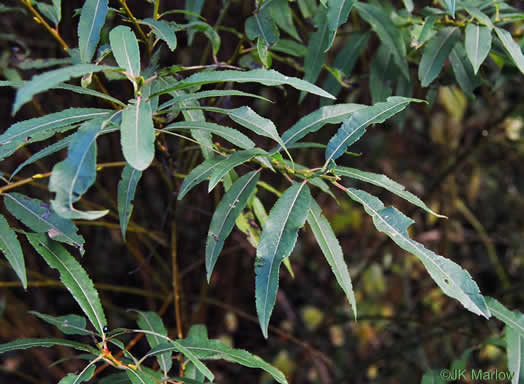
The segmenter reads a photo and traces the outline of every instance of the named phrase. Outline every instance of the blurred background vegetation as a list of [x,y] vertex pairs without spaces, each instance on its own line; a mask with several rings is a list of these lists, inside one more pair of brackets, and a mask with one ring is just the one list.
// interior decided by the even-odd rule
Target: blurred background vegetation
[[[112,328],[134,325],[135,314],[125,311],[130,308],[159,312],[174,336],[176,326],[172,300],[170,240],[171,222],[176,216],[177,248],[183,291],[184,327],[205,322],[211,335],[252,352],[279,366],[293,383],[418,383],[426,369],[448,368],[470,348],[468,367],[506,370],[505,352],[496,344],[502,327],[495,321],[484,321],[462,308],[458,302],[444,296],[415,257],[405,253],[379,233],[360,207],[344,198],[338,202],[326,195],[319,197],[342,244],[357,296],[358,320],[354,320],[349,305],[309,232],[302,231],[291,259],[295,278],[282,268],[279,292],[267,342],[261,335],[255,313],[253,264],[255,252],[242,233],[236,229],[226,244],[210,285],[205,282],[204,247],[210,218],[223,192],[219,188],[209,195],[203,184],[178,203],[175,194],[188,170],[201,161],[198,147],[181,147],[166,140],[152,168],[145,172],[135,200],[135,208],[126,243],[121,240],[115,194],[120,168],[103,169],[83,205],[111,207],[111,213],[101,222],[77,222],[89,245],[82,262],[98,288]],[[430,99],[430,105],[412,105],[397,119],[374,128],[351,149],[361,156],[345,158],[344,165],[388,175],[422,198],[430,207],[449,217],[446,221],[433,218],[381,189],[370,190],[386,203],[394,205],[416,220],[411,235],[430,249],[457,262],[471,273],[484,295],[495,296],[510,308],[524,310],[524,168],[523,111],[524,90],[522,77],[506,77],[500,71],[486,72],[495,88],[487,82],[476,90],[474,99],[466,97],[456,85],[447,64],[442,74],[428,89],[415,88],[414,97]],[[60,315],[79,311],[52,271],[27,247],[25,253],[31,287],[25,293],[4,259],[0,261],[0,336],[3,342],[22,337],[54,337],[56,331],[27,313],[31,310]],[[25,12],[0,13],[0,73],[5,79],[18,75],[27,80],[35,72],[19,68],[26,58],[66,57],[50,35]],[[50,367],[51,362],[72,357],[67,349],[34,349],[3,357],[0,367],[0,383],[53,383],[83,364],[73,359]],[[251,108],[274,121],[281,132],[319,106],[319,98],[310,95],[299,105],[296,90],[242,85],[237,88],[267,97],[275,103],[253,102]],[[206,1],[202,14],[212,26],[222,16],[220,32],[222,44],[217,60],[226,61],[233,56],[239,40],[228,28],[244,31],[242,23],[253,11],[252,1]],[[39,95],[17,115],[17,121],[74,106],[106,107],[103,101],[81,97],[60,90]],[[370,104],[369,64],[378,46],[373,35],[351,74],[350,83],[337,101]],[[161,57],[163,65],[212,64],[208,40],[198,33],[191,47],[180,33],[177,51]],[[210,364],[218,383],[270,383],[270,379],[255,371],[220,362]],[[73,47],[76,43],[76,19],[70,17],[83,1],[63,1],[61,34]],[[10,115],[14,91],[0,87],[0,132],[16,121]],[[119,136],[99,142],[99,163],[121,160]],[[1,163],[0,171],[8,174],[43,144],[36,144]],[[272,66],[287,75],[301,77],[301,59],[274,60]],[[130,83],[102,80],[113,96],[126,100],[133,96]],[[44,181],[37,181],[16,190],[48,201],[52,198]],[[296,162],[322,164],[323,150],[293,150]],[[22,171],[21,178],[51,170],[52,165],[63,158],[63,153]],[[127,1],[138,17],[151,11],[151,4],[145,1]],[[331,126],[320,131],[309,141],[326,142],[337,127]],[[161,1],[163,9],[184,9],[182,0]],[[314,27],[303,19],[298,32],[305,40]],[[326,61],[332,62],[344,39],[338,38]],[[277,177],[264,180],[283,191],[285,181]],[[220,106],[235,107],[247,102],[233,97]],[[261,192],[268,206],[276,200],[273,194]],[[145,339],[139,339],[133,348],[147,350]],[[184,22],[184,15],[172,14],[169,20]],[[515,36],[523,35],[522,24],[516,24]],[[15,0],[2,2],[9,6],[18,5]],[[222,118],[209,113],[210,120]],[[107,29],[101,39],[107,41]]]

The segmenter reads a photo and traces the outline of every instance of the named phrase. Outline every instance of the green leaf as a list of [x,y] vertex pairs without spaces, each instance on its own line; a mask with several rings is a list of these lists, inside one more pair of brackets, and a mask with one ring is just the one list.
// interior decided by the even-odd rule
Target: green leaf
[[265,7],[257,11],[250,17],[246,20],[245,25],[245,32],[248,39],[252,41],[259,37],[265,41],[267,45],[271,45],[275,43],[279,37],[279,32],[277,27],[271,16],[269,8]]
[[425,18],[423,26],[417,39],[417,48],[421,46],[426,43],[426,41],[432,37],[435,33],[434,28],[433,28],[435,24],[438,19],[438,15],[431,15]]
[[315,200],[312,199],[310,208],[308,214],[307,221],[311,228],[316,240],[320,247],[337,280],[338,283],[343,290],[352,307],[355,318],[357,318],[357,308],[354,293],[348,268],[344,259],[343,251],[329,222],[323,214],[322,210]]
[[0,154],[4,145],[11,143],[29,143],[44,140],[56,133],[71,129],[74,124],[87,120],[97,118],[108,117],[111,110],[106,109],[88,108],[70,108],[59,112],[53,113],[40,117],[26,120],[11,125],[0,137]]
[[109,38],[114,58],[120,67],[125,68],[126,72],[132,77],[135,78],[140,75],[140,53],[138,43],[135,35],[129,27],[121,25],[111,30],[109,34]]
[[342,122],[353,113],[368,106],[359,104],[337,104],[332,106],[324,106],[309,114],[301,118],[291,127],[283,133],[282,140],[286,146],[290,146],[304,137],[308,134],[317,131],[327,124],[337,124]]
[[279,39],[271,48],[272,51],[281,52],[292,56],[299,57],[303,57],[306,55],[307,49],[304,45],[289,39]]
[[60,380],[59,384],[80,384],[89,381],[93,377],[96,367],[93,359],[78,375],[70,373]]
[[392,53],[386,45],[381,45],[371,62],[369,84],[373,104],[378,102],[385,101],[392,93],[393,81],[398,78],[398,74],[396,66],[393,62],[393,57]]
[[[159,334],[167,336],[167,331],[160,316],[154,312],[148,312],[136,311],[140,317],[137,321],[138,325],[141,329],[153,331]],[[157,357],[158,363],[163,373],[167,375],[172,366],[171,352],[158,354]],[[147,341],[152,349],[165,342],[161,338],[154,334],[146,334]]]
[[471,23],[466,26],[465,33],[465,46],[467,55],[472,65],[473,65],[474,73],[477,74],[479,68],[486,58],[491,48],[492,38],[490,29],[488,27],[484,27]]
[[478,9],[479,8],[475,8],[467,7],[467,6],[463,8],[472,16],[485,25],[491,30],[494,28],[493,22],[491,21],[490,17],[485,14]]
[[254,190],[259,179],[259,172],[253,171],[237,179],[224,196],[218,205],[213,215],[207,236],[206,249],[206,263],[207,279],[209,283],[216,262],[226,240],[235,225],[235,221],[245,207],[249,198]]
[[336,33],[337,28],[341,26],[347,22],[347,21],[355,0],[328,0],[328,8],[327,17],[329,32],[328,45],[328,49],[332,46]]
[[404,186],[392,180],[385,175],[362,171],[357,169],[346,167],[338,166],[333,169],[335,175],[349,177],[355,179],[381,187],[402,198],[416,206],[421,208],[430,213],[438,217],[444,218],[447,216],[440,215],[432,210],[420,199],[417,196],[406,190]]
[[160,105],[159,110],[163,110],[174,105],[184,101],[186,102],[199,99],[206,98],[222,97],[233,96],[238,96],[251,97],[270,102],[272,101],[256,94],[249,93],[236,90],[211,90],[209,91],[204,91],[192,93],[184,93],[180,96],[174,97],[168,101]]
[[250,160],[254,157],[262,155],[268,155],[267,152],[259,148],[252,148],[254,149],[243,150],[235,152],[223,159],[221,159],[217,165],[212,171],[210,175],[210,179],[208,189],[208,193],[221,181],[223,177],[236,167]]
[[491,297],[486,297],[486,302],[489,309],[492,315],[509,327],[513,328],[515,330],[519,333],[520,337],[524,337],[524,315],[517,311],[512,311],[506,308],[505,306],[495,299]]
[[124,156],[127,162],[134,168],[141,171],[149,167],[154,157],[155,149],[154,145],[155,135],[152,112],[151,106],[149,102],[143,101],[141,97],[137,97],[136,103],[128,105],[128,107],[122,111],[121,134],[121,144]]
[[454,18],[455,16],[455,10],[456,4],[455,0],[443,0],[444,3],[449,14]]
[[324,97],[335,99],[335,97],[318,87],[306,81],[293,77],[286,76],[274,70],[257,69],[243,72],[242,71],[228,70],[213,72],[208,71],[197,73],[183,80],[176,83],[175,86],[161,90],[154,95],[158,95],[168,93],[174,90],[187,88],[207,84],[213,83],[232,82],[245,83],[252,82],[259,83],[268,86],[288,85],[298,89]]
[[80,58],[83,63],[89,63],[91,60],[96,50],[100,37],[100,33],[105,21],[108,10],[108,0],[86,0],[81,10],[78,28],[79,46]]
[[20,339],[4,344],[0,344],[0,355],[11,351],[28,349],[31,348],[38,348],[36,347],[48,348],[56,346],[62,346],[72,348],[78,350],[96,354],[98,352],[93,348],[88,345],[68,340],[53,338],[43,338],[39,339],[35,338],[30,338],[26,339]]
[[269,6],[272,18],[276,25],[287,33],[295,39],[301,41],[297,31],[293,22],[292,13],[289,4],[288,0],[273,0]]
[[40,313],[36,311],[28,311],[32,314],[44,321],[56,327],[63,333],[67,335],[90,335],[93,333],[85,329],[86,321],[85,317],[73,314],[62,316],[57,317]]
[[87,95],[107,100],[111,102],[119,105],[125,107],[126,104],[119,100],[111,96],[104,93],[93,90],[88,88],[84,88],[80,86],[71,85],[66,83],[57,86],[52,89],[59,89],[68,90],[80,94]]
[[457,43],[451,52],[449,58],[456,79],[462,90],[469,96],[473,98],[474,96],[473,92],[475,88],[479,85],[479,81],[474,72],[474,70],[470,62],[467,58],[465,53],[464,47],[461,42],[457,42]]
[[9,212],[30,229],[38,233],[46,233],[54,240],[66,243],[79,249],[83,254],[83,246],[85,242],[82,236],[78,234],[78,229],[71,220],[62,217],[50,210],[50,207],[39,199],[33,199],[18,193],[4,194],[4,203]]
[[136,188],[142,174],[142,172],[132,167],[127,163],[122,172],[121,179],[118,185],[118,208],[122,237],[125,241],[127,227],[134,207],[133,206],[132,202],[135,196]]
[[212,173],[218,166],[222,159],[216,158],[212,158],[205,161],[198,166],[193,169],[185,178],[182,184],[178,193],[178,200],[180,200],[192,189],[197,185],[209,177]]
[[60,21],[60,17],[59,16],[56,12],[56,8],[49,4],[41,2],[36,2],[36,6],[38,10],[56,26],[58,25]]
[[372,28],[377,34],[382,43],[389,47],[394,56],[395,61],[400,70],[405,77],[409,79],[408,61],[407,63],[406,49],[400,30],[391,20],[389,16],[384,9],[370,4],[358,2],[353,6],[358,10],[359,14],[364,20],[370,24]]
[[25,263],[21,247],[16,234],[7,221],[4,216],[0,215],[0,252],[4,254],[4,255],[22,283],[24,289],[27,289],[27,280]]
[[422,87],[426,87],[437,77],[450,53],[458,40],[460,35],[459,30],[455,27],[445,27],[440,30],[435,37],[430,40],[425,47],[423,52],[418,71],[418,76],[421,83]]
[[432,370],[426,371],[423,376],[421,382],[421,384],[445,384],[448,382],[442,378],[442,370],[438,370],[434,369]]
[[58,270],[60,274],[60,279],[75,299],[100,335],[104,335],[104,328],[107,323],[106,318],[97,293],[91,280],[83,268],[68,251],[59,244],[49,239],[45,235],[37,234],[26,234],[29,241],[34,248],[44,259],[50,267]]
[[206,131],[221,137],[233,144],[241,148],[246,149],[253,148],[256,144],[245,135],[237,130],[218,124],[201,121],[184,121],[170,124],[163,129],[163,131],[168,131],[184,129],[201,130]]
[[114,67],[88,64],[87,64],[79,64],[68,67],[61,68],[41,74],[33,76],[31,80],[17,90],[15,101],[13,105],[12,112],[13,116],[19,110],[21,106],[31,100],[34,95],[54,87],[63,82],[70,80],[71,78],[78,77],[91,73],[107,70],[114,70]]
[[305,182],[295,184],[286,190],[283,195],[279,198],[271,210],[268,218],[265,223],[257,250],[257,255],[255,265],[256,280],[255,285],[256,307],[260,325],[264,338],[268,337],[269,320],[275,304],[278,287],[280,265],[284,258],[289,256],[295,245],[298,235],[298,230],[304,225],[311,202],[311,194]]
[[505,48],[513,60],[515,64],[520,71],[520,72],[524,74],[524,56],[520,47],[513,39],[512,35],[504,29],[496,27],[495,31],[497,35],[503,44]]
[[389,237],[401,248],[417,257],[424,265],[432,278],[446,295],[456,299],[467,309],[476,314],[489,318],[491,314],[477,285],[468,273],[457,264],[450,260],[438,255],[427,249],[421,244],[409,238],[407,230],[413,221],[393,207],[385,207],[379,199],[363,191],[347,188],[346,192],[351,199],[361,204],[367,213],[372,217],[375,227]]
[[216,56],[220,48],[221,44],[221,40],[220,36],[214,28],[210,25],[204,22],[196,20],[190,23],[186,26],[189,28],[188,32],[189,38],[196,32],[200,32],[204,34],[211,44],[214,56]]
[[317,10],[317,5],[316,0],[298,0],[297,3],[298,1],[299,8],[304,18],[309,18],[313,16]]
[[257,50],[258,56],[260,60],[265,68],[270,68],[272,63],[272,59],[270,54],[269,53],[269,46],[263,39],[259,37],[257,40]]
[[100,211],[80,211],[73,207],[73,203],[79,200],[94,182],[96,178],[96,158],[97,154],[96,139],[104,122],[103,120],[90,120],[82,125],[74,135],[71,141],[68,151],[67,158],[54,166],[52,172],[49,183],[49,190],[56,193],[55,199],[51,201],[51,205],[54,211],[64,218],[94,220],[103,216],[108,213],[108,210]]
[[506,326],[505,331],[505,336],[507,353],[508,365],[508,369],[513,375],[512,380],[512,384],[524,383],[524,337],[516,330],[510,326]]
[[170,50],[173,51],[177,48],[177,40],[175,32],[173,28],[170,23],[162,20],[156,20],[151,18],[147,18],[139,21],[141,22],[139,23],[147,25],[151,28],[156,37],[166,42]]
[[154,377],[146,372],[130,369],[126,370],[127,375],[132,384],[156,384],[157,382]]
[[341,126],[335,135],[330,139],[325,153],[326,165],[332,160],[334,160],[343,155],[347,148],[358,140],[366,131],[366,127],[372,124],[381,123],[403,110],[412,102],[421,102],[421,100],[396,96],[388,98],[386,102],[380,103],[360,109],[353,113]]

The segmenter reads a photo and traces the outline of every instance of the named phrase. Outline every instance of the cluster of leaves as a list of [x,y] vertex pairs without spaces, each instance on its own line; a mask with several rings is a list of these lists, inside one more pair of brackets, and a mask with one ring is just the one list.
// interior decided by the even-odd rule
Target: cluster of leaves
[[[412,1],[405,1],[405,9],[348,0],[297,0],[303,19],[313,18],[315,29],[305,46],[295,26],[288,0],[257,1],[253,15],[245,21],[245,36],[254,43],[252,52],[238,58],[239,65],[250,66],[258,59],[262,68],[243,70],[217,61],[221,39],[214,28],[197,18],[204,1],[186,1],[187,25],[166,20],[174,10],[159,14],[158,1],[154,2],[153,18],[136,19],[124,0],[120,10],[110,9],[107,0],[86,0],[78,16],[78,48],[67,48],[70,58],[47,63],[60,68],[37,74],[28,82],[14,76],[0,85],[17,87],[13,115],[40,93],[52,89],[61,89],[107,100],[114,108],[72,108],[12,124],[0,137],[0,161],[24,146],[70,132],[19,165],[10,178],[26,166],[67,148],[67,157],[52,168],[48,190],[56,194],[50,204],[18,193],[6,193],[15,183],[0,188],[5,206],[13,216],[33,232],[12,228],[4,217],[0,216],[0,247],[25,287],[27,282],[24,260],[17,233],[22,234],[51,267],[57,269],[63,282],[96,330],[87,331],[85,318],[74,315],[58,317],[34,313],[69,335],[94,335],[102,340],[94,346],[63,340],[19,340],[0,346],[1,352],[32,347],[67,346],[88,353],[91,361],[80,374],[67,376],[62,383],[76,383],[91,379],[97,363],[106,362],[124,371],[131,383],[152,383],[173,380],[190,383],[213,380],[213,374],[199,360],[220,358],[268,371],[279,383],[287,382],[282,373],[245,351],[235,350],[215,340],[209,340],[205,328],[196,325],[185,339],[175,340],[169,338],[160,318],[154,313],[139,312],[139,329],[106,330],[106,319],[93,284],[82,267],[60,242],[82,250],[86,244],[72,219],[96,220],[107,214],[109,210],[83,211],[74,206],[95,182],[97,171],[97,139],[118,131],[125,163],[118,187],[118,209],[123,238],[132,213],[135,192],[142,175],[155,160],[155,142],[159,135],[169,135],[199,144],[204,160],[187,175],[177,195],[180,200],[199,183],[209,180],[208,192],[223,183],[225,192],[212,217],[204,253],[208,281],[225,242],[235,226],[246,233],[256,252],[255,304],[262,333],[267,338],[270,319],[276,301],[281,263],[288,263],[301,228],[307,223],[357,317],[355,296],[341,246],[316,200],[312,196],[311,185],[332,196],[337,189],[359,204],[372,219],[376,229],[390,237],[399,247],[419,258],[440,289],[473,313],[489,319],[492,314],[506,323],[510,369],[522,372],[516,353],[522,351],[523,328],[520,314],[511,313],[494,300],[487,302],[468,272],[456,263],[432,252],[408,236],[408,228],[414,221],[367,192],[342,185],[341,180],[352,179],[378,186],[439,217],[424,202],[387,176],[337,165],[336,161],[375,124],[383,123],[421,100],[412,98],[414,83],[408,62],[417,62],[420,85],[425,88],[438,78],[448,58],[459,85],[470,97],[480,83],[507,67],[524,72],[524,58],[520,47],[503,26],[522,18],[524,14],[502,1],[444,1],[445,9],[429,7],[415,10]],[[324,97],[323,106],[303,117],[280,135],[274,123],[247,106],[229,109],[201,105],[198,100],[231,96],[264,98],[238,90],[222,90],[217,84],[226,83],[257,83],[267,86],[290,86],[302,92]],[[370,87],[373,105],[331,103],[346,85],[357,59],[368,44],[370,32],[351,29],[332,67],[325,64],[326,52],[339,43],[335,33],[346,26],[351,12],[370,25],[381,43],[370,64]],[[203,32],[211,44],[215,64],[196,68],[179,66],[161,67],[157,60],[162,50],[175,51],[179,32],[187,32],[189,43],[196,32]],[[50,4],[22,0],[28,10],[54,24],[54,29],[42,18],[38,20],[61,40],[58,29],[61,18],[60,0]],[[101,73],[107,78],[131,82],[135,97],[125,102],[93,87]],[[269,69],[277,52],[304,58],[304,79],[293,77]],[[126,350],[117,337],[132,332],[145,332],[152,350],[139,360]],[[245,130],[276,142],[270,150],[256,146],[252,139],[238,129],[206,121],[205,111],[225,115]],[[291,149],[325,147],[324,164],[302,165],[292,160]],[[101,33],[110,11],[132,23],[135,29],[120,24],[109,31],[108,45],[99,46]],[[341,124],[326,146],[301,140],[329,124]],[[278,173],[290,181],[290,187],[281,193],[259,179],[267,172]],[[169,377],[174,351],[189,359],[185,378]],[[279,197],[268,213],[257,193],[259,188],[270,189]],[[160,372],[153,371],[142,364],[149,356],[157,356]],[[330,72],[322,88],[314,85],[323,67]],[[107,349],[110,342],[122,350],[125,356],[119,360]],[[230,148],[212,142],[212,134],[231,144]],[[143,65],[139,38],[150,61]],[[237,171],[241,165],[253,169],[239,177]],[[479,72],[489,54],[491,68]],[[81,76],[81,86],[66,83]],[[184,71],[206,69],[181,78]],[[280,39],[280,29],[293,39]],[[257,226],[247,224],[249,216],[255,219]],[[215,88],[202,90],[207,84]]]

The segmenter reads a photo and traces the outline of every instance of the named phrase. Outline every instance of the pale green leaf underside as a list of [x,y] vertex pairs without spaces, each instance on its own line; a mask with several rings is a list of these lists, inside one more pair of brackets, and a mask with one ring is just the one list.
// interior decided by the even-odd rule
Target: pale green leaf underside
[[492,38],[490,28],[471,23],[466,26],[465,35],[465,46],[467,55],[472,65],[473,65],[474,73],[477,74],[478,70],[488,55],[491,48]]
[[456,1],[454,0],[443,0],[447,10],[448,10],[448,12],[454,19],[455,15]]
[[40,339],[34,338],[35,339],[28,338],[30,339],[20,339],[4,344],[0,344],[0,354],[6,353],[11,351],[20,350],[39,347],[48,348],[56,346],[60,346],[69,347],[78,350],[96,354],[98,352],[88,345],[68,340],[53,338],[44,338]]
[[134,78],[140,75],[140,53],[138,43],[135,35],[129,27],[121,25],[110,31],[109,38],[113,55],[119,66],[125,69],[128,74]]
[[86,319],[82,316],[71,314],[72,315],[59,316],[57,317],[37,312],[38,311],[29,311],[29,313],[33,314],[42,320],[56,327],[63,333],[69,335],[89,335],[94,334],[85,328],[86,326]]
[[505,326],[505,336],[507,353],[508,365],[508,369],[513,375],[511,383],[514,384],[519,384],[524,383],[524,337],[519,331],[509,326]]
[[465,308],[474,313],[488,318],[492,315],[477,285],[472,279],[468,272],[452,261],[436,254],[429,250],[419,243],[409,238],[407,230],[413,221],[393,207],[385,207],[379,199],[363,191],[347,188],[346,192],[350,198],[361,204],[371,217],[376,228],[390,237],[400,247],[416,256],[422,262],[433,279],[445,294],[459,301]]
[[521,337],[524,337],[524,315],[517,311],[512,311],[506,308],[505,306],[495,299],[491,297],[487,297],[486,300],[487,305],[493,316],[508,326],[514,329],[519,333]]
[[160,105],[159,110],[163,110],[176,104],[181,102],[186,101],[196,100],[204,98],[224,97],[231,96],[236,96],[251,97],[270,102],[272,101],[259,95],[236,90],[210,90],[208,91],[204,91],[184,94],[180,96],[174,97],[170,100]]
[[82,8],[80,15],[78,27],[79,46],[80,58],[83,63],[89,63],[91,60],[98,44],[100,37],[100,33],[105,21],[106,15],[108,11],[108,0],[86,0]]
[[156,20],[151,18],[147,18],[140,21],[143,24],[145,24],[151,27],[153,32],[157,38],[162,40],[166,42],[170,50],[173,51],[177,48],[177,40],[176,35],[172,26],[168,22],[161,20]]
[[121,133],[120,137],[124,157],[131,166],[136,169],[142,171],[148,167],[153,160],[155,151],[154,143],[155,139],[155,135],[151,105],[149,102],[145,102],[139,96],[135,104],[131,104],[122,112]]
[[311,194],[305,183],[297,183],[285,191],[272,208],[264,226],[257,249],[255,267],[256,278],[255,283],[256,306],[258,318],[263,335],[267,338],[270,317],[274,307],[278,288],[280,263],[289,256],[295,245],[298,235],[298,230],[304,225],[311,203]]
[[121,229],[122,237],[125,241],[127,227],[133,210],[133,206],[132,202],[135,195],[137,185],[142,175],[142,171],[137,170],[128,164],[127,163],[122,172],[121,178],[118,185],[118,191],[117,196],[119,217]]
[[[137,321],[138,325],[141,329],[152,331],[161,335],[167,336],[167,331],[160,316],[154,312],[149,312],[137,311],[139,317]],[[167,352],[158,354],[157,357],[158,363],[165,375],[171,369],[172,365],[171,353]],[[154,348],[166,341],[154,334],[146,334],[146,337],[151,348]]]
[[66,249],[59,244],[49,239],[45,235],[37,234],[26,234],[27,238],[36,251],[41,255],[50,267],[58,270],[60,275],[60,279],[72,295],[100,335],[104,335],[104,328],[107,323],[106,318],[99,299],[98,294],[94,287],[93,283],[83,268]]
[[21,247],[16,234],[7,221],[4,216],[0,215],[0,253],[2,253],[8,261],[11,266],[16,273],[22,283],[24,289],[27,289],[27,280],[25,263]]

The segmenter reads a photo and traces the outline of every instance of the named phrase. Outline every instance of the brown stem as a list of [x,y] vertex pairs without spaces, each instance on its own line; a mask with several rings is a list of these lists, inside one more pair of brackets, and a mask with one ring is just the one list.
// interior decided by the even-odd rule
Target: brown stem
[[66,52],[69,48],[68,44],[65,42],[58,32],[58,30],[51,27],[35,8],[34,8],[29,0],[20,0],[28,9],[34,17],[35,21],[40,24],[58,41]]

